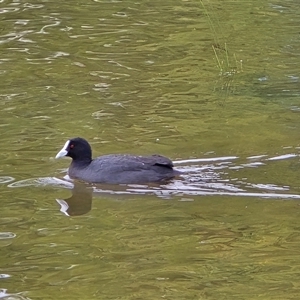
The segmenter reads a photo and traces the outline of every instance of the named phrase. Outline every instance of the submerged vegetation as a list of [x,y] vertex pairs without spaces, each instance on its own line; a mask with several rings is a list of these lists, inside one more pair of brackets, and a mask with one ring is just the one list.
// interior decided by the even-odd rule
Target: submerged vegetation
[[225,76],[230,76],[243,71],[243,69],[242,60],[237,60],[235,53],[232,54],[231,58],[227,47],[227,43],[225,42],[223,47],[219,44],[213,44],[212,47],[220,74],[220,75]]
[[214,42],[212,45],[212,47],[215,58],[216,63],[219,70],[219,76],[231,77],[237,73],[244,71],[243,70],[242,60],[238,60],[235,54],[230,52],[226,41],[223,33],[222,28],[219,22],[219,18],[215,15],[214,11],[216,11],[212,6],[209,0],[205,3],[201,0],[200,2],[208,19],[209,25],[213,34]]

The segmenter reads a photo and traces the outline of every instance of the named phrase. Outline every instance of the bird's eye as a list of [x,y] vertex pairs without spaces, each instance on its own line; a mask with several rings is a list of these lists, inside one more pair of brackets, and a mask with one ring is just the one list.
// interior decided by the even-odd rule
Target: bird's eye
[[70,149],[73,149],[74,148],[74,144],[71,144],[70,147]]

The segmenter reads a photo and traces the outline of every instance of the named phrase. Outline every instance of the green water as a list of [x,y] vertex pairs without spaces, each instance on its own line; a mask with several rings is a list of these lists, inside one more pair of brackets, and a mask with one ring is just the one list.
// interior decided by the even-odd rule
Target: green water
[[[300,118],[299,57],[300,44],[299,33],[300,8],[297,1],[90,1],[56,1],[28,2],[19,0],[0,2],[0,87],[0,126],[1,148],[0,183],[0,298],[7,299],[293,299],[299,299],[300,238],[299,141]],[[172,158],[185,175],[163,186],[88,186],[69,183],[63,179],[70,161],[53,159],[66,140],[75,136],[83,136],[91,142],[95,155],[111,153],[162,154]]]

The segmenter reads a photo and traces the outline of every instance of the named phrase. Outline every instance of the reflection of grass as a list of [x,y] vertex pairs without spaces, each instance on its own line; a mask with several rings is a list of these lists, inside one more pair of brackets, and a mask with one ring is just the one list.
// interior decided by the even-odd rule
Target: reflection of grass
[[[209,8],[209,10],[205,4],[204,6],[203,0],[200,0],[200,2],[208,19],[210,27],[213,33],[214,39],[214,43],[212,47],[220,74],[222,76],[232,76],[239,72],[242,72],[242,60],[238,61],[235,54],[231,55],[228,49],[227,43],[220,42],[218,31],[219,31],[223,37],[222,30],[218,18],[216,17],[213,18],[213,14],[208,12],[215,10],[210,5],[210,1],[207,1]],[[224,46],[221,45],[224,44]]]

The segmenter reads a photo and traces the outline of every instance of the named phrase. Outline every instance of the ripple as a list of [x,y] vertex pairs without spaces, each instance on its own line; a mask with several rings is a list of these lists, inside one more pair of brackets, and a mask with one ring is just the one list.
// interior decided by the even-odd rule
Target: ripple
[[252,159],[250,160],[255,159],[260,159],[265,157],[268,155],[255,155],[257,156],[252,156],[246,158],[248,159]]
[[234,160],[238,158],[237,156],[229,156],[227,157],[218,157],[206,158],[192,159],[182,160],[174,161],[174,164],[184,164],[191,163],[204,162],[208,162],[221,161]]
[[9,300],[29,300],[31,299],[24,296],[19,293],[11,294],[7,293],[7,289],[0,289],[0,298],[6,299]]
[[114,15],[112,16],[123,17],[128,17],[128,15],[124,12],[118,12],[111,15]]
[[10,176],[0,176],[0,184],[2,184],[14,181],[16,179]]
[[39,236],[52,236],[57,234],[57,231],[53,229],[45,228],[41,228],[37,230],[36,234]]
[[[269,158],[262,155],[251,156],[247,158],[247,163],[237,163],[238,156],[202,158],[174,161],[177,166],[177,169],[183,173],[180,178],[176,179],[165,185],[112,185],[98,184],[93,185],[93,193],[98,194],[121,195],[148,194],[152,194],[165,199],[169,199],[174,196],[182,199],[186,196],[232,196],[287,199],[300,199],[300,195],[292,194],[288,185],[278,185],[270,183],[253,183],[245,181],[245,178],[228,178],[229,171],[238,173],[240,169],[258,167],[267,165],[272,161],[293,158],[299,155],[291,153]],[[41,178],[32,178],[10,183],[7,187],[14,188],[19,188],[31,186],[40,187],[49,186],[70,189],[74,188],[74,183],[66,179],[61,179],[54,177],[43,177]],[[57,199],[58,204],[61,206],[61,212],[67,214],[68,207],[65,201]]]
[[71,182],[54,177],[46,177],[42,178],[35,178],[27,179],[15,182],[8,185],[8,187],[12,188],[16,188],[32,186],[40,187],[45,186],[51,186],[68,188],[72,188],[73,186],[73,184]]
[[240,165],[243,167],[253,167],[251,168],[256,167],[263,165],[266,165],[264,163],[260,162],[253,162],[249,163]]
[[115,115],[112,113],[106,113],[101,110],[102,111],[97,111],[92,113],[92,117],[96,119],[110,118]]
[[160,197],[164,198],[168,198],[172,196],[190,195],[197,196],[232,196],[255,197],[263,198],[284,199],[300,199],[300,195],[290,194],[265,193],[238,192],[237,193],[229,192],[209,191],[193,190],[181,190],[183,191],[177,190],[164,190],[158,191],[148,190],[144,190],[128,189],[127,192],[132,193],[153,193]]
[[32,4],[27,2],[27,3],[24,4],[23,7],[29,9],[37,9],[42,8],[45,6],[42,4]]
[[0,39],[0,44],[6,43],[14,40],[22,38],[23,36],[29,33],[30,33],[34,32],[32,30],[28,30],[26,31],[18,32],[14,32],[6,34],[7,35],[0,36],[1,40]]
[[[113,194],[117,195],[144,194],[153,194],[160,198],[169,199],[172,197],[176,196],[180,197],[179,201],[181,202],[182,196],[218,196],[257,197],[261,198],[284,199],[300,199],[300,195],[292,194],[257,192],[249,192],[240,188],[234,186],[230,184],[228,185],[217,183],[213,184],[209,183],[203,183],[202,186],[192,185],[178,181],[174,182],[160,188],[151,187],[139,188],[130,187],[123,190],[118,190],[102,189],[98,187],[94,187],[94,192],[97,194]],[[268,185],[268,190],[287,190],[285,187],[281,188]],[[257,187],[263,188],[258,185]],[[263,187],[266,188],[267,184]]]
[[5,7],[7,8],[1,8],[0,10],[0,14],[11,12],[15,12],[19,10],[19,8],[15,7],[9,7],[11,8]]
[[273,184],[252,184],[249,186],[256,188],[267,190],[278,191],[276,190],[284,191],[288,191],[289,189],[289,187],[285,186],[277,186]]
[[274,157],[269,158],[266,160],[280,160],[292,158],[299,156],[298,155],[293,153],[291,154],[287,154]]
[[0,232],[0,240],[15,238],[16,236],[17,235],[11,232]]
[[0,225],[8,224],[13,223],[15,224],[22,221],[23,219],[20,217],[3,217],[1,218],[0,219]]

